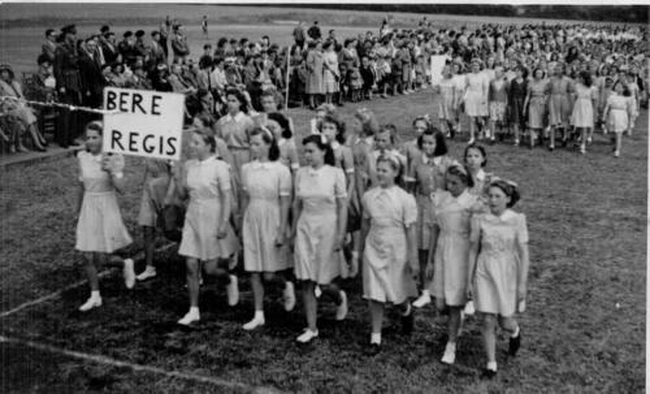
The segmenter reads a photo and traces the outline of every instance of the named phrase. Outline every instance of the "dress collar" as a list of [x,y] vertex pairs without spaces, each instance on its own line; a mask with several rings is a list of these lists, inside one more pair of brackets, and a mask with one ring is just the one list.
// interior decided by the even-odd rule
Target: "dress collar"
[[484,169],[480,168],[476,175],[476,179],[479,181],[484,181],[486,178],[486,173],[482,170]]
[[515,212],[508,208],[506,208],[506,209],[500,216],[492,215],[500,221],[503,222],[507,221],[515,216]]
[[238,122],[245,116],[243,112],[239,111],[234,117],[229,113],[226,116],[226,120],[229,121],[233,121]]
[[270,161],[262,162],[258,160],[256,160],[252,162],[251,166],[255,169],[270,169],[272,166],[272,162]]

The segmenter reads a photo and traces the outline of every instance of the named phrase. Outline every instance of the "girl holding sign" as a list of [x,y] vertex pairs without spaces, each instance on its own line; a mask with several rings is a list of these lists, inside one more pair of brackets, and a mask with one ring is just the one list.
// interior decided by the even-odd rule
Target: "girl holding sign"
[[230,172],[228,164],[216,157],[216,141],[211,135],[202,130],[197,130],[193,133],[190,148],[194,158],[186,162],[182,171],[174,171],[174,179],[179,193],[183,198],[189,196],[189,202],[185,218],[179,254],[186,257],[187,270],[186,274],[190,303],[190,310],[178,323],[182,325],[189,325],[200,320],[198,303],[199,299],[199,277],[200,261],[204,262],[205,273],[226,278],[228,303],[231,307],[239,302],[238,280],[236,276],[228,273],[227,268],[229,260],[237,251],[238,242],[229,221],[232,202]]
[[515,356],[521,344],[520,328],[514,317],[515,312],[524,313],[529,264],[528,241],[528,234],[525,216],[511,210],[520,197],[515,183],[498,179],[491,182],[489,188],[489,203],[490,213],[475,215],[471,221],[468,279],[468,298],[474,297],[476,309],[483,317],[482,336],[488,361],[487,366],[483,373],[484,377],[491,378],[495,376],[497,371],[496,354],[496,330],[497,322],[510,336],[508,355]]
[[91,297],[78,309],[84,313],[102,305],[97,272],[97,264],[102,263],[122,266],[125,283],[128,289],[133,288],[135,281],[135,274],[132,259],[121,260],[117,257],[109,259],[109,254],[130,244],[132,240],[122,220],[115,192],[121,192],[124,185],[123,174],[124,160],[120,155],[102,154],[102,146],[103,124],[99,122],[91,122],[86,128],[86,150],[79,153],[78,158],[80,168],[79,185],[79,197],[77,209],[78,219],[76,234],[76,249],[84,253],[86,264],[86,271],[91,289]]

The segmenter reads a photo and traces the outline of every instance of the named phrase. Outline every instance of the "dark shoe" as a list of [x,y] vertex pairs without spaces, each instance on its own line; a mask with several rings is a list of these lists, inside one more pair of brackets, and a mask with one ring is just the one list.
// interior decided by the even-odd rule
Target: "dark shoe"
[[515,357],[521,345],[521,328],[519,333],[515,338],[511,337],[509,340],[509,347],[508,352],[509,356],[514,357]]
[[486,379],[490,380],[494,378],[496,375],[497,373],[498,372],[490,369],[488,369],[487,368],[483,370],[481,374],[481,379]]
[[406,336],[410,336],[413,333],[414,329],[414,312],[412,309],[409,314],[405,316],[402,316],[401,320],[402,326],[402,334]]
[[381,352],[381,345],[376,343],[371,343],[366,349],[366,354],[369,356],[375,356]]

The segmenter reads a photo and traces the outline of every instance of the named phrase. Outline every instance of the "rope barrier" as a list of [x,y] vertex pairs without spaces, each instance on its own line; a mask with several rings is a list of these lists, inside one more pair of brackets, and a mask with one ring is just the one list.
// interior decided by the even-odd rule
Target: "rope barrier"
[[123,112],[116,110],[111,111],[107,110],[98,109],[55,102],[44,102],[40,101],[28,100],[21,98],[10,96],[6,96],[2,95],[4,96],[0,96],[0,105],[7,101],[19,102],[32,105],[47,107],[52,107],[65,108],[71,111],[81,111],[104,115],[113,115],[123,113]]

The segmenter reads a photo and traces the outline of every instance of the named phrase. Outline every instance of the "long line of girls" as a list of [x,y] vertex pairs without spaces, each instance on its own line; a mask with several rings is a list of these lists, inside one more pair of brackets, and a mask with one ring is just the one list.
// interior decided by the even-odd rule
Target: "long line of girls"
[[92,122],[86,128],[86,151],[78,153],[81,177],[76,249],[84,253],[92,295],[79,309],[85,313],[102,305],[96,268],[99,261],[122,266],[126,288],[156,276],[153,243],[156,221],[162,206],[176,200],[185,202],[186,212],[178,254],[186,258],[186,276],[190,310],[177,323],[188,326],[200,321],[199,301],[201,273],[222,278],[230,307],[239,303],[238,278],[235,274],[238,253],[243,253],[243,267],[249,275],[254,298],[254,316],[242,329],[255,330],[265,325],[264,294],[268,286],[280,286],[285,310],[290,312],[296,305],[294,279],[299,282],[307,328],[295,339],[304,345],[319,338],[317,306],[325,296],[336,304],[335,320],[344,320],[348,312],[348,295],[339,287],[341,279],[362,275],[362,295],[369,303],[371,330],[368,351],[373,354],[381,350],[384,310],[388,303],[399,308],[404,335],[414,330],[414,310],[411,301],[422,291],[414,305],[421,308],[435,298],[437,309],[448,316],[448,341],[441,362],[454,364],[464,308],[470,299],[481,316],[487,364],[484,375],[492,378],[497,370],[495,350],[497,325],[510,334],[509,353],[514,357],[521,343],[521,332],[514,315],[525,310],[528,265],[528,236],[525,216],[512,210],[519,198],[518,185],[485,173],[486,151],[481,145],[468,145],[462,164],[449,157],[444,133],[432,127],[424,116],[413,121],[416,138],[398,147],[394,125],[379,126],[371,111],[357,110],[348,132],[336,113],[328,112],[317,122],[317,132],[302,139],[304,166],[300,166],[289,117],[274,110],[255,121],[243,113],[246,100],[239,90],[227,91],[229,113],[214,126],[198,115],[193,129],[184,132],[183,141],[187,143],[186,161],[173,165],[148,158],[138,223],[144,230],[146,269],[136,277],[133,260],[108,255],[132,242],[119,211],[116,195],[124,186],[122,157],[101,155],[102,123]]
[[460,115],[464,114],[469,120],[469,144],[484,138],[490,141],[503,140],[506,135],[513,135],[515,147],[519,145],[523,134],[527,135],[530,148],[534,147],[538,140],[548,140],[548,150],[554,151],[558,134],[564,147],[571,141],[575,141],[581,153],[586,154],[587,145],[592,143],[595,129],[600,128],[605,135],[610,131],[615,158],[620,156],[622,137],[623,133],[631,134],[640,110],[640,93],[636,75],[624,68],[610,70],[608,66],[601,67],[597,73],[585,69],[573,72],[574,78],[569,77],[566,67],[562,62],[541,62],[531,68],[518,64],[511,68],[496,63],[493,56],[488,58],[485,65],[478,59],[473,59],[468,73],[461,73],[462,62],[452,62],[444,67],[442,81],[435,87],[440,96],[438,103],[438,117],[446,127],[449,137],[460,132]]

